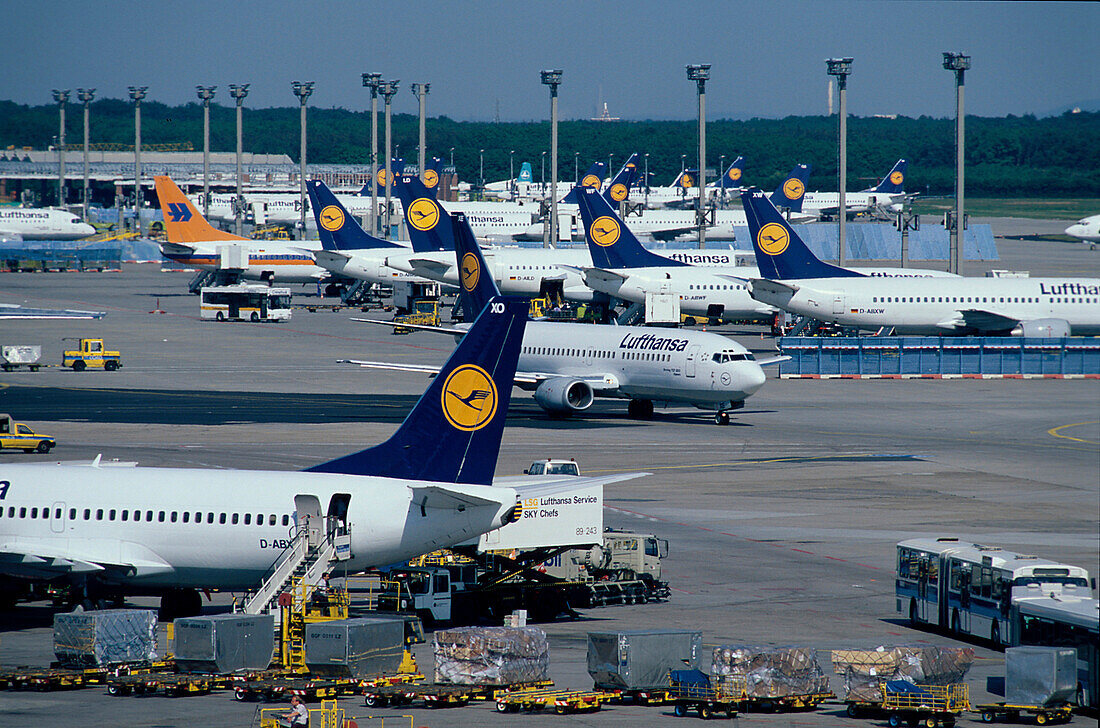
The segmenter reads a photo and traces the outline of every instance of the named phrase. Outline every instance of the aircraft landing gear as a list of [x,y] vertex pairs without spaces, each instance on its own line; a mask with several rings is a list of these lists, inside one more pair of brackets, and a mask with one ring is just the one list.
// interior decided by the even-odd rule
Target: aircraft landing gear
[[718,411],[715,415],[715,424],[722,426],[727,426],[730,422],[730,418],[728,412],[724,411]]
[[628,405],[628,415],[634,419],[648,420],[652,418],[654,408],[652,400],[640,399],[631,399]]

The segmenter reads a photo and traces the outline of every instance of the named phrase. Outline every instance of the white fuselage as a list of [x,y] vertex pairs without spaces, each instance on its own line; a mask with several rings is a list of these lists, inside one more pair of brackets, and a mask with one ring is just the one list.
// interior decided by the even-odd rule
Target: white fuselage
[[[503,514],[514,505],[516,492],[510,488],[446,485],[497,502],[487,506],[432,507],[432,496],[409,486],[434,484],[383,478],[319,473],[50,465],[0,465],[4,496],[0,501],[0,573],[36,579],[69,574],[93,576],[134,590],[188,587],[239,590],[255,588],[293,536],[295,496],[314,496],[323,514],[334,494],[350,494],[347,517],[351,540],[349,571],[396,562],[468,539],[497,527]],[[427,497],[427,507],[422,509],[418,500]]]
[[[845,206],[849,213],[858,213],[879,210],[896,213],[901,211],[905,198],[905,193],[891,194],[892,193],[860,191],[861,192],[847,192],[845,198]],[[836,213],[839,209],[839,192],[807,192],[802,203],[804,212],[813,214],[828,213]]]
[[169,243],[161,245],[162,254],[167,258],[183,266],[213,271],[222,266],[222,251],[232,246],[241,246],[240,264],[243,270],[242,277],[249,280],[261,280],[279,283],[313,283],[328,276],[328,271],[317,265],[312,252],[321,249],[320,242],[316,240],[307,240],[292,244],[285,244],[267,241],[218,241],[191,243],[178,246]]
[[[587,248],[535,249],[493,247],[481,250],[487,265],[499,290],[505,295],[539,296],[543,291],[545,281],[560,281],[564,291],[577,295],[574,300],[590,300],[590,293],[577,272],[559,266],[585,267],[591,265],[591,257]],[[453,251],[434,251],[429,253],[392,254],[386,258],[386,265],[406,273],[419,275],[442,283],[459,286],[459,272]]]
[[95,228],[83,222],[80,218],[65,210],[52,208],[0,208],[0,239],[21,240],[47,240],[62,241],[83,238],[95,234]]
[[1100,243],[1100,215],[1094,215],[1082,219],[1065,229],[1066,234],[1087,243]]
[[837,278],[788,281],[794,291],[767,282],[753,283],[753,296],[759,301],[820,320],[871,330],[893,327],[899,334],[942,334],[969,329],[962,324],[965,312],[985,312],[1020,322],[1050,319],[1066,321],[1073,335],[1100,334],[1100,279],[1010,278],[961,278]]
[[760,388],[765,382],[764,372],[744,347],[732,340],[714,333],[674,329],[530,321],[525,330],[517,374],[536,373],[591,380],[602,376],[605,386],[593,386],[596,396],[645,399],[689,404],[706,408],[742,401]]

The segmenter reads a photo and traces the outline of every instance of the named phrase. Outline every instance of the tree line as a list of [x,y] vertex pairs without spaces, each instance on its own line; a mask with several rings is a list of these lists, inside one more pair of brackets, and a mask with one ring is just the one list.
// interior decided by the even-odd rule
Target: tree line
[[[967,195],[1002,197],[1100,197],[1100,112],[1066,113],[1057,117],[968,117],[966,123]],[[796,163],[812,163],[811,190],[835,191],[837,168],[837,125],[835,116],[802,116],[777,119],[715,120],[707,124],[708,169],[741,155],[746,157],[744,182],[772,190]],[[899,157],[910,161],[907,190],[931,194],[950,194],[954,188],[954,119],[850,117],[848,127],[848,190],[861,189],[877,182]],[[652,185],[668,185],[684,165],[696,167],[696,121],[561,121],[559,128],[559,163],[561,179],[573,179],[575,162],[582,172],[592,161],[611,161],[616,169],[632,151],[647,153]],[[461,179],[478,183],[482,161],[486,182],[508,177],[511,150],[517,175],[521,161],[532,162],[536,182],[540,179],[545,155],[545,174],[549,177],[549,122],[463,122],[440,116],[427,119],[428,155],[453,159]],[[369,165],[371,114],[342,109],[309,108],[308,162]],[[244,108],[244,147],[252,153],[284,154],[299,159],[299,107],[255,109]],[[59,116],[56,105],[29,106],[0,100],[0,147],[46,148],[56,143]],[[195,150],[202,150],[202,105],[195,102],[175,107],[148,100],[142,104],[142,144],[191,143]],[[105,98],[91,104],[91,142],[133,145],[135,119],[131,102]],[[235,107],[211,104],[211,150],[235,150]],[[405,159],[416,160],[417,116],[397,113],[392,118],[393,141]],[[66,127],[67,144],[79,149],[83,138],[82,106],[69,104]]]

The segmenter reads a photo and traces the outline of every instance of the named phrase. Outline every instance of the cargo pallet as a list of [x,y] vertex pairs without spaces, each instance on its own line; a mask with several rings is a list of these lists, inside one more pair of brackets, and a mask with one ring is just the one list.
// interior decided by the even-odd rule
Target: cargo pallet
[[234,698],[239,701],[254,701],[259,700],[270,702],[289,699],[295,695],[307,703],[345,695],[352,695],[358,692],[360,681],[353,678],[311,678],[299,677],[277,677],[255,680],[247,680],[234,686]]
[[598,691],[540,689],[501,691],[496,698],[496,711],[502,713],[525,711],[532,712],[549,709],[560,715],[568,713],[599,711],[604,703],[617,697],[617,693]]
[[1040,725],[1069,722],[1072,718],[1072,708],[1065,704],[1057,706],[1038,706],[1010,704],[1002,703],[975,705],[972,710],[980,715],[981,722],[990,723],[999,721],[1010,722],[1017,722],[1023,714],[1033,715],[1036,723]]
[[397,706],[408,705],[419,702],[428,708],[461,707],[474,700],[498,700],[512,691],[551,687],[552,681],[520,684],[504,687],[483,685],[423,684],[385,685],[364,689],[365,706],[373,708],[389,705]]

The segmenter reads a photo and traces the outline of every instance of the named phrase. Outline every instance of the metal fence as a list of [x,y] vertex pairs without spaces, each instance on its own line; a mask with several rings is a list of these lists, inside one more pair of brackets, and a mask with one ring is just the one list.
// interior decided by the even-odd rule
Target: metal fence
[[[890,223],[861,223],[847,225],[846,230],[846,259],[851,260],[899,260],[901,256],[901,233]],[[909,234],[909,259],[914,261],[927,260],[947,260],[949,256],[949,234],[942,225],[927,224]],[[836,260],[838,256],[838,227],[832,223],[812,223],[795,226],[795,230],[815,255],[824,260]],[[990,224],[970,224],[964,233],[963,260],[1000,260]],[[739,247],[751,248],[751,238],[747,227],[734,227]]]
[[780,351],[793,359],[780,365],[780,376],[856,376],[873,377],[896,376],[1079,376],[1100,375],[1100,337],[1032,338],[997,337],[784,337],[779,340]]

